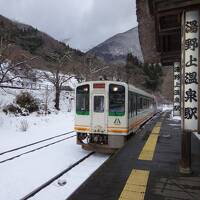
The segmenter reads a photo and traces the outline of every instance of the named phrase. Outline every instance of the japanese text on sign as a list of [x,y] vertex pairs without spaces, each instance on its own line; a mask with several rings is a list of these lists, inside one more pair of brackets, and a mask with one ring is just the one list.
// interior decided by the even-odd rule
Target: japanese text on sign
[[185,65],[184,76],[184,97],[183,101],[184,107],[184,129],[186,130],[197,131],[198,129],[198,80],[199,82],[198,77],[199,50],[199,11],[187,11],[185,17],[185,32],[184,39],[185,43],[184,48],[185,46],[184,52],[185,62],[184,60]]
[[175,63],[174,64],[174,102],[173,115],[176,116],[180,116],[181,109],[180,104],[181,104],[180,95],[180,83],[181,79],[180,68],[180,64],[181,63],[177,62]]

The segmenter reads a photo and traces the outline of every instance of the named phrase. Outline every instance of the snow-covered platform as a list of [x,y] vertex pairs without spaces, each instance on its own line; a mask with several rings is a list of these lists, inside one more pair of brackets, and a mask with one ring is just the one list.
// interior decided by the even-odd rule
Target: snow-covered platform
[[126,145],[118,152],[109,159],[68,198],[68,200],[100,200],[104,199],[109,200],[131,200],[135,199],[158,200],[167,199],[172,200],[177,199],[186,200],[198,200],[200,196],[200,142],[195,135],[192,135],[192,167],[193,173],[190,175],[183,175],[179,173],[179,166],[181,155],[181,133],[180,120],[172,119],[169,112],[165,112],[160,115],[155,117],[149,122],[145,126],[139,133],[132,137]]

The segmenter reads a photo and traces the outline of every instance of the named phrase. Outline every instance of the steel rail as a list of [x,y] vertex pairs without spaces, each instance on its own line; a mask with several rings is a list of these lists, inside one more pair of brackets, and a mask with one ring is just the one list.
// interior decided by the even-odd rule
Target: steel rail
[[5,160],[1,160],[0,163],[1,164],[12,160],[27,154],[31,153],[35,151],[38,151],[39,150],[47,147],[61,142],[76,136],[77,135],[75,135],[62,139],[56,141],[45,145],[34,149],[30,150],[14,156],[6,159]]
[[73,164],[71,165],[67,168],[56,175],[50,179],[46,182],[41,185],[28,194],[19,200],[26,200],[32,197],[48,186],[53,182],[65,174],[72,169],[78,165],[86,159],[95,153],[96,152],[92,152],[88,154]]
[[32,143],[22,146],[12,149],[5,151],[0,153],[0,155],[2,155],[15,151],[25,148],[31,146],[41,143],[46,141],[51,140],[55,138],[63,136],[74,132],[75,131],[71,131],[69,132],[55,136],[41,140],[40,140],[36,142]]

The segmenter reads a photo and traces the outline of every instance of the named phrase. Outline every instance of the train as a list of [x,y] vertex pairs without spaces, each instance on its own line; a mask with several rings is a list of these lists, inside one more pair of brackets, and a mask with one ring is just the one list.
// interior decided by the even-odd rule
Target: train
[[132,85],[123,82],[115,81],[87,81],[76,86],[75,115],[75,122],[74,129],[77,134],[77,144],[82,145],[83,149],[106,153],[112,153],[124,146],[130,135],[140,128],[142,124],[153,116],[157,111],[157,107],[156,100],[154,96]]

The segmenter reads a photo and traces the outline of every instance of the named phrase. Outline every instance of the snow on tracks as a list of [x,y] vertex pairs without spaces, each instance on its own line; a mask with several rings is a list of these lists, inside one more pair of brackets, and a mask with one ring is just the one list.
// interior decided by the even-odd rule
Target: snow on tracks
[[[37,151],[42,149],[53,145],[69,139],[76,136],[76,134],[72,134],[74,135],[71,134],[75,132],[73,131],[71,131],[66,133],[58,135],[52,137],[37,141],[33,143],[19,147],[5,151],[0,153],[0,164],[6,162],[20,157],[27,154]],[[52,141],[50,140],[55,140],[54,142],[47,143],[47,141]],[[36,148],[30,149],[31,146],[36,146]],[[54,139],[62,137],[62,139],[57,140]],[[42,145],[37,145],[41,143],[45,143]],[[22,149],[27,149],[24,151],[22,151]],[[69,137],[65,137],[68,135],[70,135]],[[20,152],[22,153],[17,153],[16,155],[16,152]],[[5,156],[2,156],[3,155]]]

